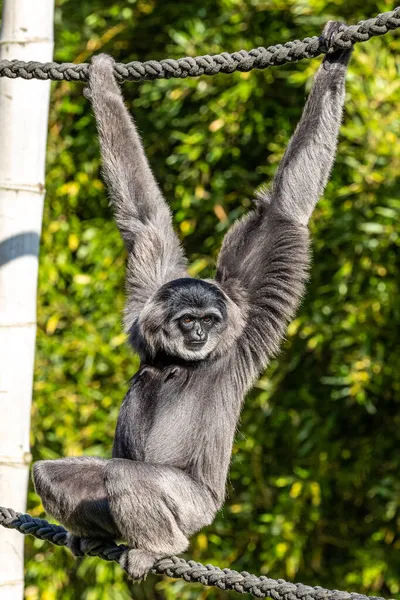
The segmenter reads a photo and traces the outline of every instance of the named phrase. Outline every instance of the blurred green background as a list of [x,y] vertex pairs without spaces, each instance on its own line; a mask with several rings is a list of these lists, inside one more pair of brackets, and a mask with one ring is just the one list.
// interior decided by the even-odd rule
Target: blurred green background
[[[390,34],[357,46],[349,69],[346,107],[335,169],[325,195],[314,214],[312,225],[314,258],[308,292],[298,316],[290,326],[283,350],[247,398],[234,448],[226,504],[214,524],[193,538],[188,556],[197,560],[306,583],[400,598],[400,377],[399,358],[400,306],[398,288],[400,269],[399,217],[400,119],[399,34]],[[93,116],[79,83],[53,83],[48,147],[47,190],[40,263],[37,351],[31,438],[34,460],[85,454],[109,456],[119,406],[138,363],[126,345],[121,325],[125,253],[108,207],[107,195],[99,174],[99,151]],[[249,73],[124,85],[125,98],[137,121],[151,165],[174,212],[175,225],[191,259],[191,274],[205,276],[211,274],[222,238],[234,219],[249,209],[253,189],[270,179],[299,117],[320,59]],[[328,19],[340,18],[352,24],[393,8],[392,2],[304,0],[192,0],[186,3],[163,0],[56,0],[55,29],[55,60],[85,62],[93,53],[105,51],[121,62],[215,53],[278,43],[317,34]],[[31,600],[92,600],[225,598],[236,595],[154,576],[138,586],[127,581],[120,568],[89,557],[78,563],[65,551],[28,537],[26,541],[26,599]],[[39,500],[31,490],[28,509],[36,516],[45,516]]]

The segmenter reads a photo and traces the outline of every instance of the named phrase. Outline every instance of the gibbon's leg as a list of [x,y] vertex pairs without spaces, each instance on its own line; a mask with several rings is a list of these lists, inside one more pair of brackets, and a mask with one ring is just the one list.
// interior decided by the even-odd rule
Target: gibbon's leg
[[127,551],[119,562],[133,580],[141,579],[155,563],[160,558],[183,552],[188,546],[188,537],[201,528],[211,523],[216,513],[216,504],[208,491],[184,472],[178,469],[164,465],[154,465],[122,459],[112,459],[107,467],[105,483],[110,509],[118,529],[122,532],[124,540],[136,549]]
[[67,544],[76,556],[81,556],[95,539],[121,539],[134,548],[125,552],[121,558],[120,564],[134,580],[142,579],[159,558],[182,552],[188,547],[188,536],[202,527],[211,523],[216,511],[216,504],[208,491],[184,472],[176,468],[121,459],[108,460],[84,457],[37,462],[34,466],[33,475],[36,491],[40,496],[46,510],[71,531]]
[[93,457],[72,457],[53,460],[37,461],[33,467],[33,479],[36,491],[41,498],[45,510],[66,527],[72,533],[82,537],[111,538],[118,538],[119,534],[111,515],[104,483],[107,460]]

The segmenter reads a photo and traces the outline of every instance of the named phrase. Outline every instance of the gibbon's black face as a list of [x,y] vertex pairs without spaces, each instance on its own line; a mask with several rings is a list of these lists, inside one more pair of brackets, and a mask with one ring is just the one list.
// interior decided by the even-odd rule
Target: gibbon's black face
[[227,307],[225,297],[218,287],[206,281],[187,278],[181,278],[168,283],[160,288],[141,319],[142,331],[146,340],[151,347],[164,351],[173,356],[178,356],[186,360],[201,360],[207,357],[217,346],[227,326]]
[[207,343],[209,334],[215,325],[219,319],[219,315],[209,311],[204,311],[196,308],[180,317],[178,322],[184,338],[184,343],[187,348],[192,349],[199,349]]

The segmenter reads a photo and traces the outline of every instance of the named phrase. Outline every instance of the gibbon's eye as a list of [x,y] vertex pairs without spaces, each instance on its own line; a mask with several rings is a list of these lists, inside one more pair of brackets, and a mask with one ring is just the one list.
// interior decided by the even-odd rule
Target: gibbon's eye
[[213,321],[214,320],[212,316],[206,316],[202,318],[202,321],[207,324],[211,324]]
[[182,317],[181,321],[185,324],[189,324],[193,322],[193,318],[189,315],[186,315]]

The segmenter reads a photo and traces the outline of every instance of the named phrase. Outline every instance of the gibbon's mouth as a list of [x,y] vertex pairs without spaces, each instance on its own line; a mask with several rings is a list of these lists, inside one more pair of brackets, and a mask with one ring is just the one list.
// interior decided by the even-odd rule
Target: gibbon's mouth
[[204,346],[206,342],[207,341],[191,341],[185,343],[186,347],[190,349],[192,348],[194,349],[198,349]]

